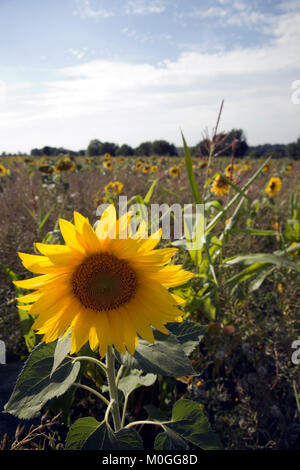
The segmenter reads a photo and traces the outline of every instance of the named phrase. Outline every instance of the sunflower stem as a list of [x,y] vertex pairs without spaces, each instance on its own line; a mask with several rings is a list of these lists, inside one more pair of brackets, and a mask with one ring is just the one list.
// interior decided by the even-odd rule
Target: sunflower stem
[[118,395],[118,391],[116,383],[115,370],[115,360],[113,351],[112,346],[108,346],[106,358],[106,363],[108,383],[110,399],[112,403],[111,407],[111,411],[113,418],[114,425],[115,431],[119,431],[121,428],[121,420],[119,406]]
[[102,370],[103,371],[107,374],[107,368],[105,364],[104,364],[99,360],[95,358],[87,356],[78,356],[74,358],[72,356],[71,358],[74,362],[84,360],[92,362],[99,366]]
[[109,406],[110,403],[103,395],[92,388],[83,384],[77,383],[76,382],[72,384],[72,385],[78,388],[81,388],[88,391],[96,396],[102,400],[105,404]]

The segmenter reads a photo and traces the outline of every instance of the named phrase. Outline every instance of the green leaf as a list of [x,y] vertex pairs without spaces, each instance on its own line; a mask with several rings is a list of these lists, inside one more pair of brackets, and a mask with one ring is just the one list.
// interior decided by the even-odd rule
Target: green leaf
[[128,352],[124,355],[115,353],[119,362],[132,369],[140,369],[146,372],[174,377],[178,376],[197,375],[193,368],[180,343],[173,334],[165,335],[156,330],[154,331],[155,343],[151,344],[144,340],[140,339],[139,344],[135,350],[134,356],[131,356]]
[[190,184],[192,191],[196,204],[200,204],[202,203],[200,195],[198,189],[193,169],[192,161],[187,144],[184,137],[183,133],[181,132],[183,142],[184,146],[185,159],[187,172],[188,174]]
[[170,428],[166,428],[166,432],[158,434],[156,437],[154,444],[154,450],[187,450],[189,449],[188,445],[185,440],[181,438],[178,434],[171,429]]
[[118,450],[143,450],[143,443],[141,438],[139,434],[133,429],[122,429],[116,433],[115,436],[117,440],[118,448]]
[[66,439],[66,450],[117,450],[117,443],[113,432],[104,421],[100,423],[92,417],[85,417],[77,420],[71,427]]
[[235,291],[239,284],[259,274],[269,268],[270,265],[265,263],[254,263],[243,270],[228,280],[227,283],[230,286],[232,294]]
[[154,180],[145,197],[144,198],[144,202],[146,205],[149,204],[151,198],[155,187],[158,181],[158,179],[157,179],[155,180]]
[[207,329],[207,325],[201,325],[197,323],[190,321],[186,320],[180,323],[177,322],[173,323],[168,323],[166,326],[169,331],[178,339],[186,355],[189,356],[205,335]]
[[54,357],[53,366],[51,371],[51,375],[63,361],[65,358],[70,352],[71,346],[71,344],[70,331],[66,336],[61,339],[58,339],[55,349],[54,353]]
[[95,419],[91,417],[85,417],[77,420],[71,427],[67,436],[66,443],[66,450],[143,450],[143,447],[141,439],[137,432],[131,429],[123,429],[116,433],[113,432],[111,428],[105,421],[99,422]]
[[230,265],[238,263],[242,263],[243,264],[248,265],[256,263],[265,263],[277,265],[288,269],[292,269],[300,273],[300,267],[296,263],[286,259],[281,256],[277,256],[273,254],[263,253],[256,253],[254,254],[242,255],[238,255],[234,257],[224,260],[224,264]]
[[212,430],[208,420],[199,404],[190,400],[182,399],[175,403],[172,413],[172,421],[167,423],[163,423],[165,427],[170,429],[184,440],[197,446],[205,450],[215,450],[222,449],[222,444],[217,434]]
[[149,373],[144,376],[141,375],[141,371],[137,370],[131,370],[131,372],[126,376],[120,379],[118,384],[118,388],[122,391],[125,396],[129,396],[133,391],[141,386],[151,386],[156,381],[157,375]]
[[146,411],[148,415],[148,420],[153,421],[157,421],[161,422],[168,421],[168,417],[166,416],[164,412],[152,405],[145,405],[144,408]]
[[35,417],[41,409],[48,401],[65,393],[75,381],[80,369],[80,365],[78,362],[74,363],[71,359],[65,359],[59,366],[51,376],[54,360],[54,353],[56,346],[56,341],[48,344],[41,343],[33,350],[25,364],[17,381],[12,394],[8,402],[4,407],[5,411],[14,415],[22,419],[29,419]]
[[275,236],[279,233],[273,230],[268,230],[250,229],[232,229],[229,231],[233,234],[238,234],[240,233],[248,235],[263,236]]

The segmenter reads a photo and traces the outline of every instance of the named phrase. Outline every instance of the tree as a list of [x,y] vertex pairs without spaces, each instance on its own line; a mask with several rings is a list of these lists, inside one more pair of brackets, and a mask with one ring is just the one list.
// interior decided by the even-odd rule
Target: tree
[[135,154],[139,156],[150,156],[152,153],[152,143],[149,141],[148,141],[140,144],[135,150]]
[[300,159],[300,136],[296,142],[289,143],[287,146],[287,155],[289,158],[296,159]]
[[162,156],[162,155],[177,156],[177,151],[175,146],[164,140],[157,140],[152,143],[152,151],[154,154]]
[[99,140],[95,139],[91,141],[90,141],[89,145],[88,145],[86,153],[88,156],[92,156],[101,155],[102,145],[102,144]]
[[134,149],[130,146],[126,144],[122,144],[118,149],[117,148],[116,155],[127,156],[133,156],[134,154]]

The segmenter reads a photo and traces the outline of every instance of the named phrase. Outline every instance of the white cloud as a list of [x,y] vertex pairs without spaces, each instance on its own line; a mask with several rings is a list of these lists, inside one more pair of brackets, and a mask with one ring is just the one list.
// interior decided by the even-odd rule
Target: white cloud
[[0,80],[0,105],[5,103],[6,99],[6,83],[4,81]]
[[104,8],[100,8],[91,4],[91,0],[76,0],[77,6],[73,12],[74,16],[78,15],[81,19],[92,18],[96,19],[103,18],[108,18],[114,16],[114,13],[110,10],[108,10]]
[[61,69],[61,79],[43,84],[44,91],[29,95],[18,91],[18,100],[8,98],[7,103],[0,111],[0,124],[7,130],[2,141],[2,146],[16,145],[14,135],[21,135],[26,151],[35,146],[50,145],[62,145],[73,149],[86,147],[90,139],[95,138],[136,145],[143,140],[163,138],[180,145],[180,126],[191,146],[201,139],[201,133],[206,126],[213,127],[221,100],[225,97],[225,106],[220,128],[242,127],[246,132],[250,144],[269,142],[286,142],[295,140],[299,132],[299,118],[300,106],[293,105],[291,99],[291,83],[300,78],[299,56],[300,42],[300,31],[297,25],[300,20],[300,12],[286,12],[270,20],[268,27],[273,38],[268,45],[210,53],[195,51],[186,51],[175,60],[166,60],[156,64],[138,64],[122,61],[96,60]]
[[164,12],[166,8],[164,3],[166,3],[164,1],[160,0],[153,0],[150,2],[146,0],[128,0],[126,4],[125,5],[125,13],[129,15],[137,15],[158,14]]
[[77,49],[69,48],[68,51],[70,54],[78,60],[80,60],[87,54],[88,50],[87,46],[82,49]]

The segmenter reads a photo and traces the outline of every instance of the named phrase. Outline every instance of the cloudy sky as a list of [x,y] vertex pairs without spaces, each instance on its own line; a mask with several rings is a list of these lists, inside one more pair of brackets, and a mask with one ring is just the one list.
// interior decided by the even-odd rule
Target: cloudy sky
[[295,140],[300,134],[300,105],[292,102],[293,82],[300,79],[300,1],[259,0],[44,0],[0,0],[0,151],[28,151],[32,148],[46,145],[61,146],[76,150],[86,147],[91,139],[136,145],[145,140],[164,139],[181,146],[180,128],[184,133],[189,145],[195,145],[201,138],[205,129],[211,130],[215,123],[219,106],[224,97],[225,103],[220,128],[225,131],[235,127],[244,129],[249,144],[270,143],[287,143]]

